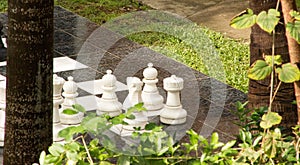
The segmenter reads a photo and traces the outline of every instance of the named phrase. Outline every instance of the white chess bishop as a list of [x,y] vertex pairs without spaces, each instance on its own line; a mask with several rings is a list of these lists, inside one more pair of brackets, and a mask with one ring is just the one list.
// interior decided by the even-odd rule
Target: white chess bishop
[[[141,94],[143,83],[139,78],[135,77],[127,77],[127,84],[129,92],[128,96],[125,100],[123,104],[123,108],[127,110],[129,108],[137,104],[142,102]],[[122,127],[127,130],[134,131],[134,127],[139,127],[142,129],[144,129],[146,124],[148,123],[148,118],[144,111],[140,112],[135,112],[131,113],[135,116],[135,119],[125,119],[123,120],[129,124]]]
[[103,91],[102,97],[99,100],[97,105],[98,107],[96,112],[98,116],[106,113],[112,117],[116,116],[122,113],[122,104],[119,102],[115,92],[116,88],[116,83],[117,81],[115,76],[113,75],[111,70],[107,70],[106,75],[103,76],[101,82],[102,80],[102,85],[101,87]]
[[[144,106],[147,110],[147,114],[148,116],[152,116],[151,114],[159,115],[160,110],[163,108],[163,97],[160,95],[156,85],[158,82],[157,76],[158,74],[157,70],[154,68],[152,63],[149,63],[147,68],[145,70],[144,68],[143,74],[144,78],[143,79],[144,84],[145,84],[141,95],[143,103],[144,101]],[[154,113],[157,112],[159,113]]]
[[73,77],[69,76],[71,77],[68,77],[68,81],[65,82],[63,86],[64,93],[63,91],[62,95],[64,96],[64,102],[62,103],[62,107],[60,111],[60,119],[62,124],[79,124],[82,120],[84,116],[84,113],[80,112],[79,112],[75,114],[66,114],[62,113],[63,110],[68,108],[72,109],[72,105],[76,104],[77,103],[75,98],[78,96],[77,90],[78,88],[77,84],[73,81]]
[[167,94],[167,98],[166,103],[160,114],[160,120],[162,123],[174,125],[177,124],[182,124],[186,122],[186,118],[187,114],[186,110],[183,109],[182,106],[180,99],[180,92],[183,88],[183,79],[175,76],[176,75],[171,75],[173,76],[164,79],[163,82],[164,89],[168,92]]

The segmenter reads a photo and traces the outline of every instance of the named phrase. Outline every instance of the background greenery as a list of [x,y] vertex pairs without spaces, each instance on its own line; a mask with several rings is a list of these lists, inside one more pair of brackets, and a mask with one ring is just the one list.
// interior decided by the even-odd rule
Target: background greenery
[[[204,27],[203,30],[213,42],[217,50],[222,61],[226,76],[226,83],[247,93],[248,83],[247,72],[249,64],[249,45],[241,40],[236,40],[224,37],[221,33],[215,32]],[[55,0],[55,4],[63,7],[89,19],[94,22],[100,25],[118,16],[131,12],[150,9],[151,8],[135,0]],[[198,57],[195,51],[188,45],[183,42],[179,39],[162,33],[154,32],[145,32],[143,33],[139,33],[128,36],[129,39],[146,46],[154,50],[177,60],[203,73],[207,74],[207,70]],[[0,11],[7,11],[7,1],[1,0],[0,3]],[[200,61],[195,64],[195,59]],[[175,58],[173,55],[177,54]]]

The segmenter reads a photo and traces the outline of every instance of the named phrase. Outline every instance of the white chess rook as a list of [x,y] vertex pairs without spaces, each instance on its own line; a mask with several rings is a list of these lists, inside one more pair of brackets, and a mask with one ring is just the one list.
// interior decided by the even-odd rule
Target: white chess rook
[[116,88],[116,77],[113,75],[111,70],[107,70],[107,74],[102,77],[102,85],[101,87],[103,91],[102,97],[99,100],[97,105],[98,107],[96,113],[97,111],[97,115],[101,115],[106,113],[112,117],[116,116],[122,113],[122,104],[119,102],[115,92]]
[[142,96],[142,100],[144,103],[144,105],[148,112],[148,116],[151,116],[149,112],[154,111],[160,111],[163,107],[163,97],[160,95],[156,85],[158,82],[157,76],[158,74],[157,70],[154,68],[152,63],[149,63],[147,68],[145,70],[144,68],[143,74],[144,78],[143,79],[144,85],[145,83],[141,96]]
[[[131,107],[137,104],[142,102],[141,93],[143,83],[139,78],[135,77],[128,77],[127,80],[127,84],[129,91],[128,97],[125,100],[123,106],[126,110]],[[125,119],[123,120],[129,124],[122,127],[127,130],[134,131],[134,127],[139,127],[142,129],[144,129],[148,121],[148,117],[146,116],[145,112],[135,112],[131,113],[135,116],[135,119]]]
[[82,120],[84,116],[85,115],[81,112],[79,112],[75,114],[69,115],[71,114],[66,114],[62,113],[63,110],[68,108],[72,109],[72,105],[76,104],[77,103],[75,98],[78,96],[77,90],[78,88],[77,84],[73,81],[73,77],[69,76],[71,77],[68,77],[68,81],[65,82],[63,86],[64,93],[63,91],[62,95],[64,96],[64,102],[63,102],[60,114],[60,119],[62,124],[79,124]]
[[187,114],[186,110],[183,109],[182,106],[180,99],[180,92],[183,88],[183,79],[175,76],[176,75],[171,75],[173,76],[164,79],[163,81],[164,89],[168,92],[167,95],[167,100],[165,105],[161,112],[160,116],[160,120],[162,123],[174,125],[177,124],[182,124],[186,122],[186,118]]

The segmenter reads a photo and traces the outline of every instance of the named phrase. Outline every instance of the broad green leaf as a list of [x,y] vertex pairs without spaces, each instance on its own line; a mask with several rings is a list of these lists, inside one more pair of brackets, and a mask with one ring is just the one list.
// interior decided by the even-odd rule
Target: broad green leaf
[[233,147],[236,142],[236,140],[231,140],[233,141],[228,142],[223,146],[221,150],[222,152],[232,147],[232,145]]
[[[274,64],[279,65],[283,64],[282,63],[282,60],[281,55],[275,55],[274,58]],[[264,58],[267,64],[268,63],[270,66],[272,63],[272,55],[265,55]]]
[[73,135],[80,133],[83,133],[84,132],[84,128],[81,126],[71,126],[69,127],[68,127],[60,131],[59,130],[58,136],[64,138],[66,142],[70,142],[73,138]]
[[260,28],[269,33],[271,33],[275,28],[275,27],[278,23],[280,19],[280,17],[279,19],[280,14],[277,10],[273,9],[269,9],[268,12],[268,13],[265,11],[260,12],[257,17],[256,22],[260,27]]
[[64,114],[71,115],[77,114],[79,112],[73,109],[67,108],[69,109],[65,109],[61,112]]
[[61,156],[59,155],[65,151],[63,145],[58,143],[53,143],[49,148],[48,150],[50,153],[51,154],[54,156]]
[[85,113],[86,112],[85,108],[81,105],[79,104],[76,104],[72,105],[73,108],[78,111],[81,112]]
[[65,146],[66,150],[77,151],[81,150],[80,149],[80,145],[76,142],[75,141],[70,143],[65,144]]
[[300,80],[300,72],[297,66],[295,65],[290,64],[292,63],[285,63],[287,64],[283,64],[281,68],[277,68],[276,71],[279,75],[279,80],[285,83],[292,83],[296,81]]
[[46,164],[50,164],[54,163],[59,164],[56,162],[58,162],[60,157],[58,156],[54,156],[49,154],[47,155],[46,155],[44,163]]
[[248,73],[248,77],[254,80],[261,80],[265,78],[270,75],[272,71],[272,67],[265,62],[266,61],[261,60],[257,60],[250,68]]
[[67,150],[66,153],[66,155],[69,160],[73,160],[73,161],[77,162],[79,157],[77,153],[77,152],[69,150]]
[[286,28],[289,33],[290,33],[291,37],[293,37],[299,44],[300,42],[300,21],[297,20],[293,23],[289,22],[286,24]]
[[282,118],[278,113],[273,112],[269,112],[269,113],[263,115],[262,117],[262,121],[260,123],[260,127],[264,128],[262,129],[266,129],[270,128],[275,125],[280,123]]
[[297,20],[300,20],[300,13],[296,11],[292,10],[291,9],[290,14],[291,16]]
[[244,12],[243,12],[240,14],[236,16],[231,20],[230,25],[231,26],[234,28],[239,29],[243,29],[248,28],[252,26],[256,23],[256,17],[257,17],[253,12],[251,9],[248,9]]
[[218,143],[219,139],[218,133],[216,132],[214,132],[211,136],[211,142],[210,140],[211,145],[214,145]]
[[39,163],[40,165],[44,165],[45,161],[46,153],[45,151],[42,151],[39,158]]

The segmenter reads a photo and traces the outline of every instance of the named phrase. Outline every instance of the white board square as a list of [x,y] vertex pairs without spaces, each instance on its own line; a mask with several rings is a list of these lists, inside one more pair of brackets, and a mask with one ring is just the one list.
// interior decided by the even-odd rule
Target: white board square
[[76,61],[77,60],[74,60],[68,57],[58,57],[53,59],[53,72],[55,73],[65,71],[80,69],[87,68],[89,67],[85,65]]
[[96,110],[97,108],[97,103],[100,99],[99,97],[92,95],[87,95],[89,96],[77,97],[76,99],[77,103],[83,106],[86,110],[87,111]]
[[[101,89],[102,83],[101,79],[97,80],[96,80],[81,82],[77,83],[78,87],[94,95],[101,94],[103,93],[103,90]],[[128,89],[126,85],[118,81],[116,83],[117,88],[116,91],[123,91]]]

